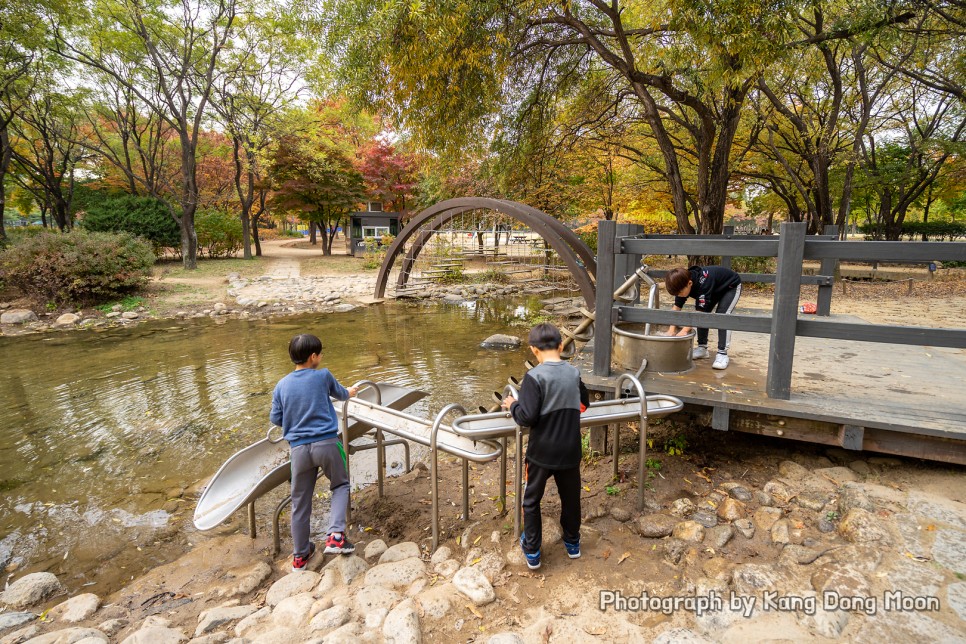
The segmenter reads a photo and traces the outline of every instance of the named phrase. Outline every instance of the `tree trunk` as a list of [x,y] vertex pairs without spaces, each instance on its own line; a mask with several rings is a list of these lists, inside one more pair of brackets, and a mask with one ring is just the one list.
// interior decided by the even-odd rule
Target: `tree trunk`
[[189,211],[185,211],[182,216],[180,224],[181,234],[181,243],[182,261],[183,267],[187,270],[193,270],[197,268],[197,258],[198,244],[197,235],[193,224],[194,220],[195,209],[193,206]]
[[310,221],[309,224],[310,240],[310,244],[314,246],[317,244],[316,225],[315,221]]
[[5,182],[6,175],[12,158],[12,150],[9,144],[9,134],[6,123],[0,125],[0,243],[2,243],[7,237],[4,225],[4,220],[3,215],[5,212],[6,199]]

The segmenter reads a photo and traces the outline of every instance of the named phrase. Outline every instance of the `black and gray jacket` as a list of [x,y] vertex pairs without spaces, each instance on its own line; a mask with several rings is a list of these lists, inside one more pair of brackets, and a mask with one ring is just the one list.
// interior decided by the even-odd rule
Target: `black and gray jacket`
[[576,368],[567,362],[544,362],[530,370],[522,381],[518,400],[509,409],[517,425],[530,428],[526,459],[536,465],[550,469],[571,469],[579,466],[581,455],[580,406],[589,404],[589,395]]
[[[692,285],[690,292],[688,296],[696,301],[696,310],[710,312],[726,292],[741,284],[741,280],[738,274],[730,269],[719,266],[710,266],[706,267],[692,266],[688,270]],[[687,297],[675,297],[675,306],[682,308],[686,303]]]

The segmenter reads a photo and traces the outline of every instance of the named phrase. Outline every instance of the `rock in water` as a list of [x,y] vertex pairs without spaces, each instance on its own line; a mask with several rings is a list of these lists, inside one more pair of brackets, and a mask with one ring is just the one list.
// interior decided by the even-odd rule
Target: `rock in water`
[[487,349],[512,349],[519,348],[523,342],[517,337],[504,334],[494,334],[483,341],[480,346]]
[[13,309],[4,312],[0,317],[0,323],[5,324],[25,324],[29,322],[34,322],[38,321],[38,317],[31,310],[25,309]]
[[39,602],[64,589],[54,574],[46,572],[40,572],[27,575],[17,580],[6,589],[0,596],[0,604],[4,604],[11,608],[21,609]]

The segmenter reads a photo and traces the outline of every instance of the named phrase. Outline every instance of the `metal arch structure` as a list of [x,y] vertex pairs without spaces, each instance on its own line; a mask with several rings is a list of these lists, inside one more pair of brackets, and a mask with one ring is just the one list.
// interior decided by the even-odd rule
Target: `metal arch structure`
[[594,278],[596,271],[596,260],[589,248],[572,231],[557,220],[534,208],[519,203],[491,198],[467,197],[446,200],[428,208],[415,215],[390,245],[377,276],[374,294],[376,298],[384,298],[390,274],[397,258],[402,253],[406,243],[415,236],[419,235],[405,255],[396,286],[405,286],[412,266],[430,236],[455,217],[470,210],[491,210],[508,216],[526,225],[539,234],[563,261],[573,276],[588,307],[592,310],[596,304]]

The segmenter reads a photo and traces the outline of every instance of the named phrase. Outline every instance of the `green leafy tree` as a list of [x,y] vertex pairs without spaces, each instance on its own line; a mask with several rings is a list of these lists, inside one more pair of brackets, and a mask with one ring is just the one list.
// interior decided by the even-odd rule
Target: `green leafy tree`
[[[170,127],[179,144],[180,188],[177,198],[178,207],[171,206],[170,213],[180,226],[182,255],[185,268],[196,269],[197,237],[194,227],[194,217],[199,204],[199,189],[197,175],[199,141],[218,71],[218,61],[230,45],[236,14],[236,0],[157,0],[147,3],[136,0],[99,0],[89,6],[89,12],[79,10],[71,21],[57,23],[56,51],[66,58],[77,62],[99,75],[109,76],[138,99],[139,103],[152,111]],[[150,195],[162,199],[169,196],[149,187]],[[141,181],[148,188],[149,181]]]

